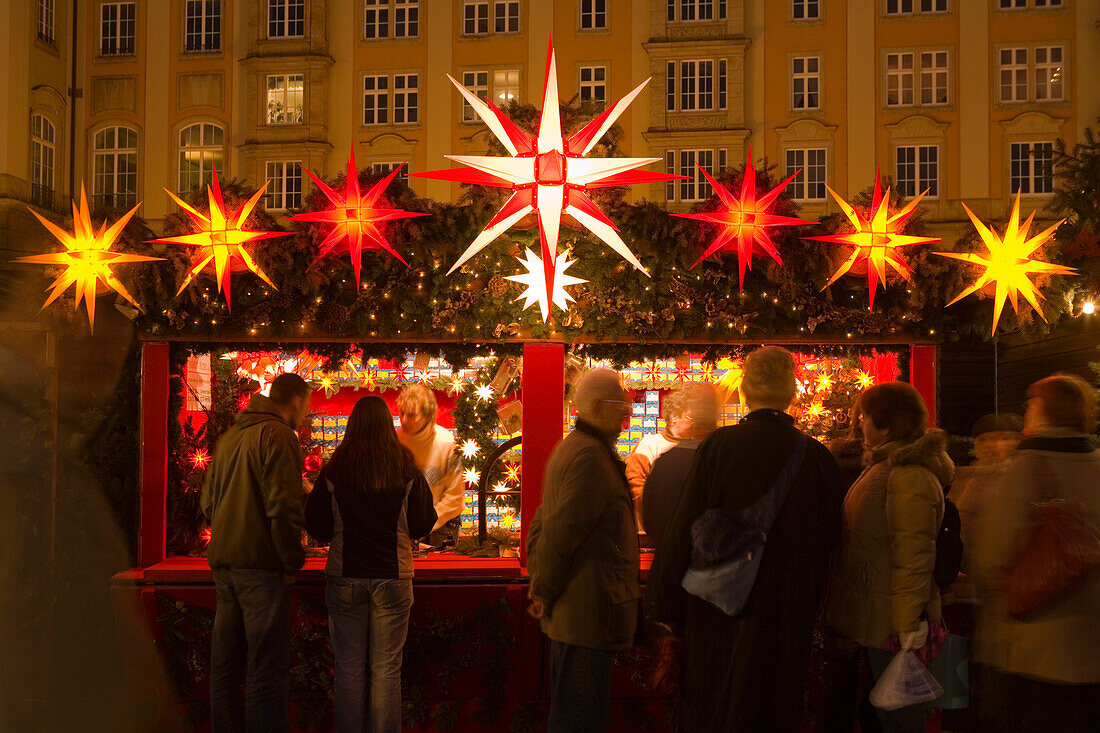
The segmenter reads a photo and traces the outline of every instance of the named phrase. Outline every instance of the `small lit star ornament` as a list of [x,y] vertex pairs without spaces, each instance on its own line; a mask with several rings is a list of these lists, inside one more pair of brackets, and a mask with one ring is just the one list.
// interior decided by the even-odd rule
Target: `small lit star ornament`
[[463,476],[464,480],[467,485],[477,485],[480,480],[480,472],[475,469],[468,469],[464,471]]
[[890,188],[883,194],[877,174],[868,218],[843,199],[834,191],[826,186],[856,230],[852,232],[811,237],[806,239],[846,245],[855,245],[855,250],[836,271],[822,289],[823,290],[847,273],[858,263],[865,263],[869,287],[869,310],[873,310],[875,296],[880,282],[886,283],[888,266],[905,280],[911,280],[912,270],[897,250],[904,247],[941,241],[937,238],[902,234],[901,230],[927,191],[921,193],[891,215],[889,211]]
[[224,293],[227,305],[231,309],[230,292],[231,270],[235,261],[239,262],[273,288],[276,287],[255,261],[244,245],[248,243],[276,237],[288,236],[287,232],[256,231],[243,229],[246,222],[267,187],[268,181],[249,198],[233,217],[228,214],[215,167],[208,190],[209,214],[203,214],[166,189],[166,193],[185,211],[199,228],[197,232],[152,240],[152,242],[167,243],[198,247],[199,250],[176,293],[177,297],[208,264],[213,263],[219,291]]
[[192,453],[190,458],[192,465],[195,469],[202,470],[206,469],[211,460],[211,457],[207,451],[203,449],[198,449]]
[[449,393],[456,396],[462,393],[465,386],[465,382],[461,376],[455,376],[451,378],[448,388]]
[[459,449],[463,456],[468,459],[474,458],[480,451],[478,444],[474,439],[466,439]]
[[588,281],[565,274],[565,270],[574,264],[575,260],[569,260],[567,252],[562,252],[557,255],[555,263],[554,290],[552,299],[547,297],[543,266],[543,262],[532,249],[525,250],[525,259],[516,258],[526,269],[526,273],[504,278],[524,285],[527,289],[519,296],[525,300],[524,310],[538,302],[544,322],[548,319],[551,303],[564,311],[568,309],[568,303],[575,300],[565,289],[566,286],[581,284]]
[[781,265],[782,259],[770,236],[768,228],[778,226],[808,225],[815,223],[803,219],[772,214],[768,210],[780,194],[800,171],[796,172],[758,199],[755,192],[756,176],[750,149],[745,167],[740,197],[737,197],[702,168],[697,166],[718,196],[723,208],[713,211],[674,215],[720,225],[723,228],[691,268],[711,255],[726,251],[736,251],[738,256],[739,286],[742,290],[746,271],[750,269],[754,250],[765,253]]
[[478,386],[475,390],[475,395],[479,401],[488,401],[492,399],[493,395],[492,385],[486,384]]
[[588,196],[587,189],[679,179],[685,177],[636,169],[659,160],[655,158],[586,158],[592,149],[648,82],[644,82],[568,139],[562,135],[555,56],[551,40],[548,51],[543,102],[537,133],[533,136],[524,132],[490,102],[484,101],[449,76],[454,85],[509,153],[510,157],[484,156],[446,156],[472,169],[452,169],[413,174],[421,177],[508,188],[512,189],[512,196],[450,269],[450,274],[499,236],[533,212],[537,217],[540,235],[545,294],[554,294],[559,230],[565,216],[586,228],[644,274],[648,273],[618,234],[615,226]]
[[856,377],[858,386],[862,389],[866,389],[874,385],[874,379],[872,375],[864,371],[861,370],[857,372]]
[[722,401],[727,402],[738,394],[743,381],[744,373],[739,363],[729,358],[721,358],[717,363],[717,368],[725,370],[723,375],[718,381],[716,385],[722,395]]
[[937,252],[935,254],[982,266],[985,270],[972,285],[966,288],[946,305],[951,305],[965,297],[990,285],[994,285],[994,305],[992,335],[996,335],[996,328],[1006,300],[1010,301],[1015,312],[1019,313],[1018,296],[1022,294],[1042,320],[1047,321],[1039,302],[1045,299],[1030,279],[1031,274],[1076,274],[1076,269],[1030,259],[1032,255],[1049,240],[1064,220],[1059,221],[1030,238],[1028,234],[1034,217],[1034,211],[1021,225],[1019,216],[1020,194],[1017,193],[1012,212],[1003,235],[999,236],[982,223],[964,204],[963,206],[988,250],[988,257],[975,253],[959,253]]
[[73,201],[73,220],[74,232],[70,234],[32,210],[28,209],[64,247],[66,251],[16,258],[15,262],[64,266],[64,271],[48,286],[53,289],[41,309],[46,308],[71,285],[75,286],[74,309],[84,300],[90,326],[94,331],[95,302],[97,289],[101,283],[120,295],[136,307],[140,306],[111,270],[112,265],[161,260],[161,258],[114,252],[110,249],[137,209],[140,203],[108,227],[105,221],[97,233],[92,222],[85,190],[82,184],[80,205]]
[[505,480],[511,483],[518,483],[520,479],[520,474],[521,468],[519,464],[510,463],[505,465],[504,472]]
[[343,194],[338,193],[307,169],[302,168],[333,205],[331,209],[315,212],[305,212],[287,218],[286,220],[314,222],[335,225],[320,245],[317,261],[334,252],[349,251],[358,288],[360,284],[361,261],[363,249],[380,249],[387,252],[407,266],[407,262],[389,243],[384,236],[379,225],[389,220],[423,216],[428,214],[384,207],[379,205],[379,199],[403,166],[399,166],[378,182],[365,195],[361,191],[353,149],[347,163],[347,175]]

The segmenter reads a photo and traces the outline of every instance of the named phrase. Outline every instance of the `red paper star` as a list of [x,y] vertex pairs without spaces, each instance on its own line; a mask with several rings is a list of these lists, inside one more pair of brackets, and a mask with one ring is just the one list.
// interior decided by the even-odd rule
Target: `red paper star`
[[650,382],[650,384],[656,384],[661,378],[661,368],[658,362],[656,361],[646,366],[645,375],[646,380]]

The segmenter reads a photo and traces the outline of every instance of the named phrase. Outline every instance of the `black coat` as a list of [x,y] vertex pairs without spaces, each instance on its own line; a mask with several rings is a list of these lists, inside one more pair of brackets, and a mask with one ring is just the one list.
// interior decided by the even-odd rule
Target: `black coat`
[[828,575],[830,557],[840,541],[842,492],[834,459],[825,447],[812,439],[800,470],[769,535],[756,582],[743,612],[732,618],[710,604],[686,593],[680,583],[691,562],[691,526],[709,507],[737,511],[755,502],[771,487],[793,451],[798,433],[790,416],[774,410],[754,410],[737,425],[719,429],[701,445],[665,537],[655,556],[648,584],[650,610],[654,620],[673,624],[685,638],[682,676],[679,687],[682,731],[728,732],[798,731],[801,722],[812,635]]

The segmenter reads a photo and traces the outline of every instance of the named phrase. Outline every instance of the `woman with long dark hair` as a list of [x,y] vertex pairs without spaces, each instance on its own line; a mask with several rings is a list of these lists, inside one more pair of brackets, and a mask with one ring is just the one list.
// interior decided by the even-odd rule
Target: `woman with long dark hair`
[[330,543],[326,571],[326,596],[335,666],[335,731],[387,733],[401,730],[401,662],[413,598],[412,538],[426,536],[436,521],[431,492],[411,453],[398,441],[388,407],[382,398],[367,395],[354,404],[344,438],[318,477],[306,507],[307,530],[317,541]]

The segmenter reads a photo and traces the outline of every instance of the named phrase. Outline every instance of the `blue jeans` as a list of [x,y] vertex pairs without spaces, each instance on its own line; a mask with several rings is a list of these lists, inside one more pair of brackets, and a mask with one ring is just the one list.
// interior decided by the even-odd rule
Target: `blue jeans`
[[[290,646],[290,587],[279,572],[269,570],[217,568],[213,570],[217,601],[212,637],[210,689],[211,721],[213,733],[245,731],[281,732],[289,731],[288,702]],[[245,681],[245,698],[242,703],[239,687]]]
[[329,627],[335,662],[335,732],[340,733],[399,733],[401,729],[401,671],[403,648],[406,639],[413,596],[412,579],[366,579],[329,576],[327,580],[326,597],[329,615]]
[[[890,711],[877,709],[878,718],[883,722],[883,729],[885,733],[923,733],[926,729],[926,704],[908,706]],[[873,675],[876,681],[880,677],[896,654],[880,649],[867,647],[867,653]]]
[[605,731],[608,719],[613,652],[578,646],[551,640],[550,649],[550,680],[551,688],[548,733],[576,733]]

